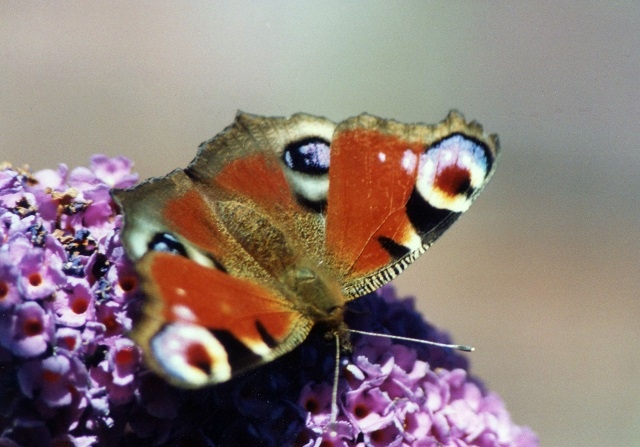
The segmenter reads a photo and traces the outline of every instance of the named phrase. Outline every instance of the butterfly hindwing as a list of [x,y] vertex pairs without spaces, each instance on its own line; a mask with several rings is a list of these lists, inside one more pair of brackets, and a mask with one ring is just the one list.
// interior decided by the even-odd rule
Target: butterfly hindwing
[[154,281],[147,281],[144,290],[150,300],[145,307],[146,320],[135,333],[156,370],[163,372],[172,382],[185,386],[197,386],[225,381],[238,373],[270,360],[300,343],[311,329],[312,322],[296,311],[288,300],[284,299],[278,292],[262,286],[254,282],[232,276],[218,269],[202,266],[186,257],[164,252],[150,252],[140,263],[139,272]]
[[148,364],[171,382],[188,388],[225,381],[238,373],[278,357],[301,343],[315,323],[322,323],[341,340],[346,332],[342,318],[345,302],[373,290],[392,279],[443,233],[468,207],[492,175],[498,148],[496,136],[485,136],[480,126],[453,112],[438,125],[406,125],[362,114],[337,124],[322,118],[301,114],[286,118],[269,118],[239,113],[234,123],[210,141],[202,144],[194,161],[187,168],[145,182],[129,190],[113,192],[124,212],[123,243],[139,274],[145,299],[140,320],[131,335],[143,347]]

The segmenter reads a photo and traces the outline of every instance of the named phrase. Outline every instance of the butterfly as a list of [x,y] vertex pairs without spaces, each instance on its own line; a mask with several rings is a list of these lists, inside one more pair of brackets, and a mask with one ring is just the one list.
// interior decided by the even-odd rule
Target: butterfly
[[288,118],[268,117],[239,113],[231,126],[201,145],[195,158],[186,169],[178,169],[161,178],[153,178],[129,189],[112,192],[124,215],[121,238],[140,278],[144,299],[141,315],[132,332],[132,337],[143,349],[148,366],[174,385],[190,388],[225,382],[238,374],[279,357],[301,344],[314,326],[320,325],[344,347],[349,344],[343,317],[346,303],[382,286],[401,272],[431,245],[471,204],[494,173],[499,147],[497,135],[486,135],[478,122],[467,123],[461,114],[452,111],[445,120],[436,125],[405,124],[364,114],[338,123],[319,117],[299,113]]

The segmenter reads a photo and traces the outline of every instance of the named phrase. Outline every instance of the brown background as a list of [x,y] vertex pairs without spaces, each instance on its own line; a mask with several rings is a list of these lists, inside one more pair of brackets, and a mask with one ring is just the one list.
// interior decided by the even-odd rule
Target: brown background
[[142,176],[160,175],[190,162],[197,145],[230,123],[237,109],[268,115],[285,115],[302,110],[339,120],[364,111],[405,121],[437,122],[455,107],[500,135],[504,153],[496,177],[476,205],[441,241],[397,282],[401,292],[420,295],[420,307],[434,323],[451,331],[459,341],[476,345],[472,369],[505,399],[517,423],[531,425],[546,446],[640,446],[640,309],[638,304],[640,267],[640,147],[640,3],[634,2],[439,2],[374,3],[370,2],[262,2],[58,2],[1,2],[0,12],[0,158],[41,169],[63,162],[70,166],[87,165],[90,153],[123,154],[135,160]]

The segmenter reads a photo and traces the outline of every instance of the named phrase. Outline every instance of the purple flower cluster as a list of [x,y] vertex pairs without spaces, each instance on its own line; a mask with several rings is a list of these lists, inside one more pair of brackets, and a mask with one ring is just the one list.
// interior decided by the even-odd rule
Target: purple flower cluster
[[[299,404],[308,411],[303,445],[308,447],[393,446],[439,447],[444,446],[538,446],[538,439],[530,429],[514,425],[500,398],[496,395],[486,391],[480,382],[468,375],[466,358],[452,350],[397,341],[387,338],[353,335],[353,350],[348,359],[343,359],[340,407],[337,429],[333,433],[325,429],[330,420],[331,386],[326,381],[305,383],[299,398]],[[424,321],[415,310],[411,299],[398,300],[392,287],[384,286],[377,294],[355,302],[348,317],[349,326],[356,329],[450,343],[449,337]],[[376,324],[369,320],[373,315]]]
[[136,280],[119,241],[120,216],[114,211],[110,195],[110,188],[132,186],[138,177],[130,174],[131,164],[127,159],[96,156],[91,159],[91,168],[78,168],[70,171],[63,164],[56,170],[45,170],[32,174],[24,170],[5,167],[0,171],[0,445],[95,445],[104,431],[114,424],[110,406],[134,400],[136,376],[139,366],[138,348],[122,336],[131,326],[131,319],[127,314],[127,304],[136,292]]
[[[125,335],[134,322],[141,298],[135,273],[125,255],[119,236],[122,220],[110,197],[110,189],[129,187],[137,181],[128,159],[93,156],[90,168],[46,170],[33,173],[6,165],[0,168],[0,447],[29,445],[84,446],[98,445],[307,446],[538,446],[535,434],[512,423],[501,400],[468,375],[466,359],[451,350],[363,336],[353,335],[353,351],[342,359],[339,389],[339,413],[336,434],[326,429],[330,416],[334,348],[320,331],[313,331],[304,344],[286,356],[219,386],[196,390],[179,390],[143,368],[141,350]],[[352,302],[346,316],[348,325],[355,329],[448,342],[448,337],[423,321],[410,300],[399,301],[389,286],[379,292]]]

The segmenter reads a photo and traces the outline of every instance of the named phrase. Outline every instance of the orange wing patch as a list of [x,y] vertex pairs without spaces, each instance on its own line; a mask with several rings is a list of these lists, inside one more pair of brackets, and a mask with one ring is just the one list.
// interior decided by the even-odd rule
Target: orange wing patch
[[138,329],[136,338],[145,345],[150,365],[178,386],[197,387],[210,383],[218,383],[228,380],[235,374],[269,360],[295,347],[296,343],[287,340],[291,337],[304,339],[313,324],[295,310],[287,299],[275,292],[246,279],[237,278],[216,269],[203,266],[185,257],[165,252],[150,252],[138,263],[144,278],[154,278],[144,282],[143,287],[150,301],[146,303],[145,313],[149,318],[143,326]]
[[284,341],[302,317],[299,313],[295,311],[286,299],[272,291],[245,279],[234,277],[215,269],[202,266],[187,258],[168,253],[154,252],[146,259],[144,268],[149,270],[149,277],[154,278],[154,283],[149,286],[155,290],[153,296],[161,296],[163,300],[163,317],[168,322],[187,322],[197,324],[213,330],[233,330],[234,335],[256,353],[267,353],[271,348],[265,338],[269,338],[278,343]]
[[391,256],[378,241],[381,237],[400,243],[409,243],[414,232],[405,211],[405,206],[416,182],[419,155],[424,151],[420,144],[410,144],[396,136],[383,134],[377,131],[362,129],[353,129],[337,134],[332,141],[327,216],[327,247],[333,258],[339,261],[339,268],[347,279],[367,275],[392,261]]
[[258,153],[256,154],[235,160],[224,167],[215,179],[215,183],[233,193],[249,198],[263,209],[269,210],[279,206],[294,207],[294,200],[290,192],[290,187],[276,159],[272,156],[268,158],[266,153]]
[[195,187],[184,194],[168,200],[163,211],[163,218],[171,224],[171,228],[184,238],[201,247],[213,253],[218,253],[221,241],[216,241],[216,235],[220,234],[219,229],[215,227],[217,221],[211,208],[211,202],[208,202]]

